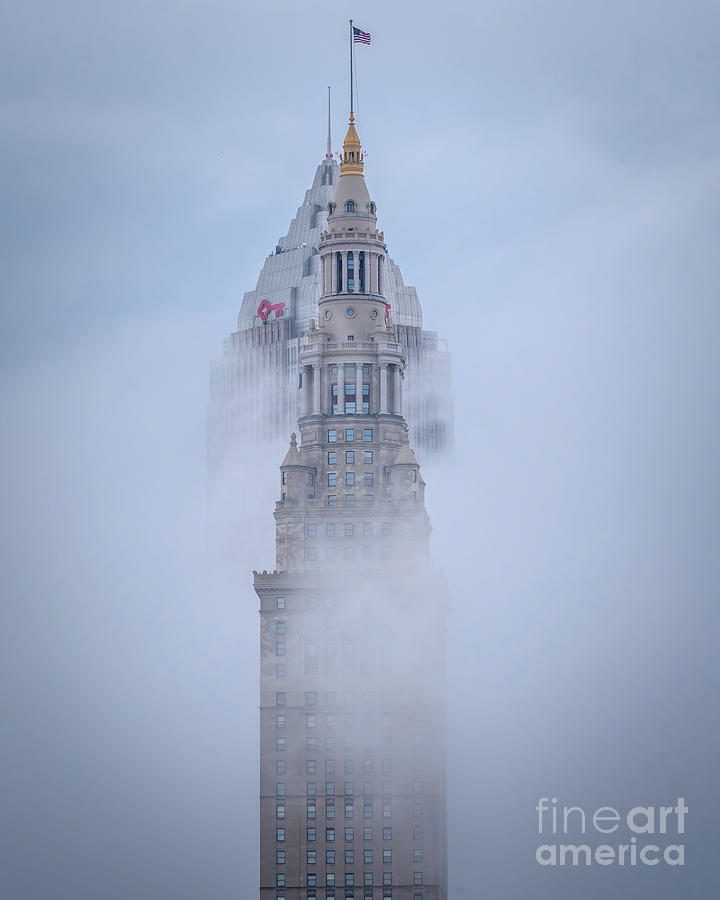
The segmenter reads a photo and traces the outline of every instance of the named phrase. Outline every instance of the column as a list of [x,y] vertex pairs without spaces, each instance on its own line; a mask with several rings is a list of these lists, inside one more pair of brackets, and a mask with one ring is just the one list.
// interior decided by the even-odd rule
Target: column
[[398,415],[403,415],[404,383],[404,373],[401,367],[398,364],[398,390],[397,399],[398,407],[397,411]]
[[344,414],[345,408],[345,381],[344,364],[339,362],[337,366],[338,372],[338,414]]
[[332,276],[331,269],[332,254],[325,254],[323,257],[323,288],[322,290],[324,296],[331,292],[331,280]]
[[313,377],[313,414],[316,415],[320,414],[321,390],[321,367],[318,363],[312,365]]
[[362,385],[363,377],[362,373],[363,367],[361,363],[357,363],[356,366],[356,414],[362,414],[362,403],[363,399],[362,392]]
[[401,398],[401,379],[400,366],[396,363],[394,374],[393,397],[394,413],[397,415],[402,415]]
[[379,412],[382,414],[388,412],[387,405],[387,364],[381,363],[379,368],[380,382],[380,399]]
[[347,293],[347,281],[348,277],[347,268],[347,251],[341,251],[342,267],[342,292]]
[[371,284],[370,291],[375,294],[379,293],[378,288],[378,254],[374,252],[370,253],[371,265]]
[[331,265],[331,278],[330,282],[331,288],[331,293],[336,294],[338,290],[337,285],[337,253],[333,250],[330,255]]

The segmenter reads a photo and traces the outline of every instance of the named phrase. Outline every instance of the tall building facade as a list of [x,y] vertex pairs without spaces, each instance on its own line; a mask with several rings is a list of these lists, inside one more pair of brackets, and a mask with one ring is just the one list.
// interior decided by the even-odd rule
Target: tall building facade
[[[255,289],[244,294],[237,329],[224,341],[223,354],[212,364],[208,429],[208,457],[211,474],[219,473],[242,458],[248,430],[269,444],[286,437],[302,413],[298,379],[299,352],[301,343],[308,339],[311,320],[317,320],[324,275],[321,269],[320,239],[328,223],[328,212],[333,206],[340,175],[338,164],[329,152],[330,140],[328,135],[328,150],[285,236],[280,238],[266,259]],[[424,462],[438,458],[451,450],[453,434],[453,412],[450,388],[450,354],[437,333],[423,329],[422,311],[415,288],[405,284],[399,268],[385,251],[376,257],[377,272],[406,360],[408,387],[403,396],[403,408],[414,444]]]
[[261,645],[260,898],[273,900],[447,900],[444,692],[444,623],[447,591],[428,563],[430,526],[424,500],[425,485],[404,414],[409,353],[387,302],[386,245],[364,177],[361,145],[351,115],[337,185],[318,244],[319,303],[297,352],[300,375],[299,444],[295,433],[280,468],[280,498],[276,504],[276,569],[255,573],[254,586],[260,601]]

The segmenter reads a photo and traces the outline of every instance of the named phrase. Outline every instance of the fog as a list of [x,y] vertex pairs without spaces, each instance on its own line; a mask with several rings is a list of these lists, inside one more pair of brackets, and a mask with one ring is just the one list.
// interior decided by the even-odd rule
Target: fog
[[[284,233],[325,149],[325,85],[335,88],[334,134],[343,133],[347,18],[374,34],[372,46],[358,48],[359,132],[368,150],[366,176],[392,256],[420,295],[426,325],[450,340],[456,416],[455,457],[442,467],[425,468],[434,565],[443,570],[452,596],[448,625],[448,706],[450,898],[707,897],[712,891],[717,834],[718,334],[718,14],[709,3],[581,6],[553,2],[348,8],[154,2],[106,8],[78,2],[8,10],[2,50],[2,403],[2,894],[13,899],[257,898],[259,616],[251,572],[274,567],[273,506],[285,444],[273,455],[248,443],[249,468],[235,477],[222,547],[208,537],[204,440],[209,368],[277,236]],[[536,807],[541,796],[588,810],[688,803],[685,867],[540,867]]]

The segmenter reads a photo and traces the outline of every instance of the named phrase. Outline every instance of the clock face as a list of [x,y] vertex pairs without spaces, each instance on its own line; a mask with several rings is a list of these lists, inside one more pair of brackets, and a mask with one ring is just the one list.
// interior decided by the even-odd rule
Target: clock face
[[349,307],[346,311],[346,315],[350,318],[354,317],[356,313],[355,309],[353,307]]

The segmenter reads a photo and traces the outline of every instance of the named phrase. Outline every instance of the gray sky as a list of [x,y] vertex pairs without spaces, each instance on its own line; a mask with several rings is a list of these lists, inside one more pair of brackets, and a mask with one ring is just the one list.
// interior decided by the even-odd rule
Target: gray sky
[[[449,644],[450,876],[452,898],[707,897],[716,881],[717,807],[718,361],[719,19],[715,4],[528,2],[364,5],[129,2],[113,5],[59,2],[5,10],[0,57],[2,376],[3,766],[2,894],[17,900],[254,898],[257,848],[257,608],[250,569],[271,567],[277,459],[263,459],[237,498],[246,513],[235,566],[217,566],[205,551],[204,422],[209,362],[233,327],[241,299],[300,202],[325,149],[325,86],[334,86],[334,148],[345,133],[347,17],[374,35],[371,47],[358,47],[358,125],[367,154],[366,176],[392,255],[421,296],[426,324],[449,339],[453,353],[458,448],[452,469],[427,472],[435,554],[454,592]],[[685,868],[544,870],[535,863],[537,799],[543,795],[588,808],[689,802]]]

